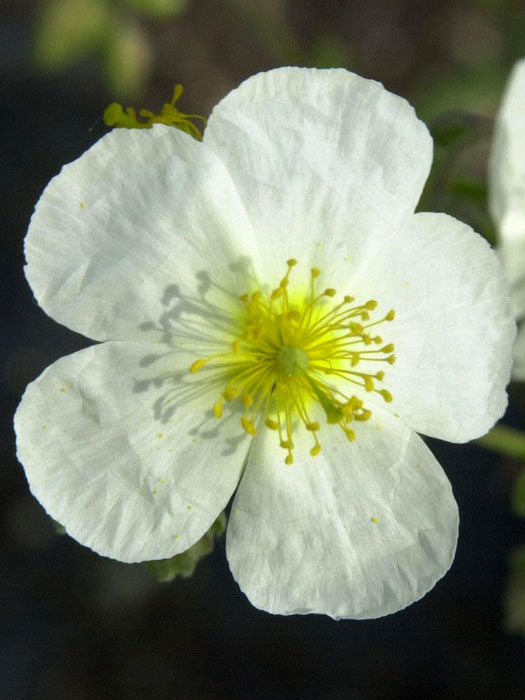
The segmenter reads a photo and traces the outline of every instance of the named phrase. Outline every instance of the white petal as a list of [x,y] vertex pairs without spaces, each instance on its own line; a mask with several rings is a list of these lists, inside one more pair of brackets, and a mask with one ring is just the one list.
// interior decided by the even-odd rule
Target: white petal
[[507,276],[510,281],[515,312],[518,317],[525,317],[525,116],[525,60],[520,60],[514,67],[508,82],[501,106],[496,119],[494,136],[489,165],[489,202],[492,215],[497,226],[500,239],[500,255]]
[[463,442],[485,434],[501,416],[507,405],[506,386],[509,381],[512,361],[511,350],[515,334],[515,327],[507,285],[496,256],[484,239],[466,225],[445,214],[421,213],[414,216],[407,230],[387,242],[370,264],[359,266],[353,281],[361,297],[378,299],[384,312],[395,308],[396,316],[393,322],[383,324],[377,329],[385,341],[395,343],[396,364],[392,367],[385,366],[384,386],[394,395],[394,401],[387,406],[417,432],[454,442]]
[[509,281],[514,312],[518,319],[525,318],[525,198],[523,199],[522,210],[509,212],[502,223],[499,231],[501,240],[497,250],[505,273]]
[[322,428],[323,453],[312,459],[304,439],[298,440],[295,463],[289,467],[283,463],[283,450],[278,447],[275,435],[266,430],[256,438],[249,453],[248,464],[234,501],[227,533],[227,554],[232,572],[244,592],[255,606],[273,613],[285,614],[318,612],[337,618],[375,618],[397,611],[422,597],[449,568],[454,555],[457,537],[458,513],[449,482],[441,468],[421,439],[399,421],[387,414],[360,426],[355,442],[349,444],[336,426]]
[[519,381],[525,381],[525,323],[522,323],[520,327],[514,348],[514,355],[513,378]]
[[187,293],[195,293],[200,282],[199,273],[218,271],[220,281],[232,294],[236,293],[239,274],[230,269],[250,252],[250,227],[228,174],[218,158],[202,144],[174,128],[159,126],[151,130],[115,129],[100,140],[79,159],[65,167],[49,184],[36,207],[26,241],[27,277],[38,301],[49,315],[73,329],[95,339],[126,339],[146,341],[152,336],[146,332],[148,324],[156,323],[163,312],[161,300],[165,291],[174,285],[182,286]]
[[501,224],[509,211],[522,211],[525,198],[525,118],[525,59],[515,64],[507,85],[501,106],[496,119],[494,138],[489,166],[490,204],[492,215],[497,223]]
[[286,258],[297,257],[306,270],[313,266],[330,269],[330,286],[346,276],[342,250],[351,249],[350,255],[358,256],[371,238],[387,238],[414,209],[429,171],[432,155],[432,142],[427,130],[406,101],[386,91],[380,84],[340,69],[322,70],[298,68],[282,68],[254,76],[226,96],[212,111],[203,141],[216,151],[227,165],[249,213],[253,228],[258,234],[265,269],[279,275]]
[[237,484],[249,441],[234,416],[217,421],[210,414],[214,394],[198,395],[199,382],[191,389],[187,383],[188,359],[167,346],[125,342],[111,342],[94,346],[57,361],[27,388],[15,418],[19,459],[24,465],[32,492],[52,517],[65,526],[71,536],[100,554],[127,562],[169,557],[188,548],[208,529],[228,501]]

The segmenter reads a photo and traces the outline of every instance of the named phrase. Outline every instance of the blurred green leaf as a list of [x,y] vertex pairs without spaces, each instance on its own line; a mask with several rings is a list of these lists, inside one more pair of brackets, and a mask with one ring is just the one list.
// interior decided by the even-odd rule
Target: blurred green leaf
[[509,562],[509,567],[511,571],[516,572],[521,572],[525,574],[525,545],[520,545],[512,550],[508,558]]
[[448,185],[449,191],[453,194],[464,199],[470,200],[472,202],[484,206],[486,202],[487,194],[487,184],[482,181],[470,180],[455,178],[448,181]]
[[156,577],[159,582],[169,582],[180,576],[187,578],[192,576],[199,561],[213,551],[215,538],[224,533],[226,526],[227,519],[224,511],[213,524],[206,534],[191,547],[187,550],[168,559],[146,562],[145,565],[149,572]]
[[110,37],[106,49],[104,59],[106,75],[110,90],[117,98],[125,99],[133,98],[142,93],[145,81],[149,75],[153,60],[153,54],[149,39],[138,23],[132,22],[116,26]]
[[188,8],[189,0],[126,0],[126,4],[132,9],[144,15],[157,19],[161,19],[180,15]]
[[37,25],[33,52],[35,61],[38,67],[47,71],[58,71],[69,66],[90,52],[100,47],[112,30],[112,15],[106,0],[51,0],[43,6]]
[[306,60],[307,64],[320,68],[344,67],[348,65],[348,59],[347,44],[335,34],[324,33],[314,37],[310,46]]
[[508,76],[508,69],[496,65],[490,66],[476,67],[470,70],[456,71],[434,76],[425,73],[425,80],[421,87],[412,97],[418,116],[428,123],[445,113],[464,111],[485,115],[492,115],[497,108],[505,82]]
[[225,0],[225,4],[230,6],[239,16],[243,18],[258,43],[275,59],[283,65],[301,65],[305,63],[305,57],[300,43],[288,19],[288,4],[286,0],[229,0]]
[[53,526],[57,535],[64,535],[66,534],[66,530],[64,526],[57,521],[52,518],[51,518]]
[[[523,469],[518,476],[513,486],[512,499],[512,508],[515,514],[525,518],[525,469]],[[525,553],[524,555],[524,572],[525,570]]]
[[525,459],[525,433],[516,429],[501,425],[496,425],[489,433],[475,440],[475,442],[489,449],[511,457],[521,459]]
[[434,120],[430,127],[431,134],[434,140],[435,144],[447,149],[456,148],[470,136],[477,127],[478,118],[470,113],[460,112],[452,112]]
[[505,628],[510,632],[525,635],[525,546],[522,545],[514,550],[509,557],[509,574],[506,582],[504,594],[504,613],[505,617],[504,622]]

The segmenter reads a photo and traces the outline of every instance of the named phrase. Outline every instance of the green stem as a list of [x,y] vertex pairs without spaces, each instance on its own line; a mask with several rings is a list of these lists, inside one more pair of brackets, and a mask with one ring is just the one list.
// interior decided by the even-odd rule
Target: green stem
[[474,441],[482,446],[505,455],[525,460],[525,432],[516,429],[501,425],[497,425],[486,435]]

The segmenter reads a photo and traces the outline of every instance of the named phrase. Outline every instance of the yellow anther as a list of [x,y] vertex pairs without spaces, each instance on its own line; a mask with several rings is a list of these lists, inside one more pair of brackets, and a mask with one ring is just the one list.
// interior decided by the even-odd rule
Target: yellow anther
[[363,401],[356,396],[352,396],[342,408],[344,414],[348,416],[353,414],[356,410],[362,407]]
[[222,394],[225,400],[229,402],[233,400],[237,397],[239,393],[237,389],[231,385],[227,385],[223,391]]
[[363,375],[365,389],[367,392],[374,391],[374,384],[372,379],[371,376],[367,375]]
[[249,409],[253,404],[253,396],[248,393],[243,393],[240,398],[245,408],[245,409]]
[[343,414],[347,420],[352,420],[355,409],[355,408],[348,403],[344,405],[343,404],[342,410]]
[[392,309],[387,313],[385,317],[385,321],[390,321],[394,320],[395,316],[395,310]]
[[357,413],[353,415],[356,421],[365,421],[369,420],[372,414],[372,412],[371,411],[367,409],[363,409],[361,413]]
[[249,434],[253,436],[257,434],[255,433],[257,432],[253,423],[247,416],[242,416],[241,421],[242,426],[245,431]]
[[[210,380],[210,386],[220,386],[218,399],[212,407],[213,417],[222,418],[226,402],[238,401],[244,410],[239,416],[243,430],[251,436],[256,435],[259,424],[276,432],[280,446],[286,451],[285,464],[292,464],[296,424],[312,434],[314,444],[309,449],[312,458],[322,452],[318,436],[323,421],[309,419],[314,404],[323,409],[326,423],[343,431],[349,442],[359,437],[360,423],[371,419],[372,413],[362,400],[344,388],[343,382],[354,390],[380,393],[385,401],[392,402],[392,395],[385,389],[376,389],[375,381],[382,382],[386,374],[382,371],[356,371],[355,366],[369,362],[394,364],[394,343],[384,344],[382,337],[370,332],[371,328],[395,317],[393,309],[385,316],[366,323],[378,305],[374,299],[354,304],[353,296],[345,295],[338,301],[326,301],[326,297],[336,297],[336,289],[327,286],[320,294],[315,281],[321,274],[319,268],[311,268],[310,290],[306,295],[299,289],[290,294],[292,269],[298,264],[294,257],[287,260],[287,271],[276,288],[269,292],[253,289],[240,297],[244,305],[241,329],[235,331],[224,351],[196,360],[189,369],[193,374],[209,362],[209,368],[201,381]],[[232,329],[238,322],[232,319]]]
[[190,368],[190,372],[192,373],[196,373],[197,372],[206,364],[208,360],[206,359],[200,359],[193,362]]
[[379,522],[379,518],[376,516],[372,517],[371,518],[371,522],[375,524],[377,524]]

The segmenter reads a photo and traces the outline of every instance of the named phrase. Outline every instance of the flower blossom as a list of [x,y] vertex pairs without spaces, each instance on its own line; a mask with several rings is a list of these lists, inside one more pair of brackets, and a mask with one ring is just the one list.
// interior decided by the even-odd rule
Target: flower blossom
[[489,166],[489,201],[492,217],[497,227],[499,236],[499,252],[501,261],[510,283],[513,306],[519,325],[518,337],[514,347],[513,377],[517,380],[525,381],[525,58],[515,64],[507,85],[502,103],[496,119],[494,138]]
[[99,553],[126,562],[167,558],[187,549],[205,533],[235,493],[226,536],[227,557],[235,579],[254,605],[275,614],[322,612],[336,618],[373,618],[397,611],[423,596],[450,567],[457,542],[458,510],[445,473],[417,433],[460,443],[484,434],[504,412],[515,328],[506,281],[488,244],[464,224],[444,214],[414,212],[432,162],[432,138],[409,104],[376,83],[343,70],[281,68],[250,78],[215,106],[201,142],[162,124],[147,130],[113,130],[51,181],[37,205],[26,240],[27,278],[39,304],[52,318],[99,343],[57,361],[27,388],[15,419],[19,453],[33,494],[72,537]]

